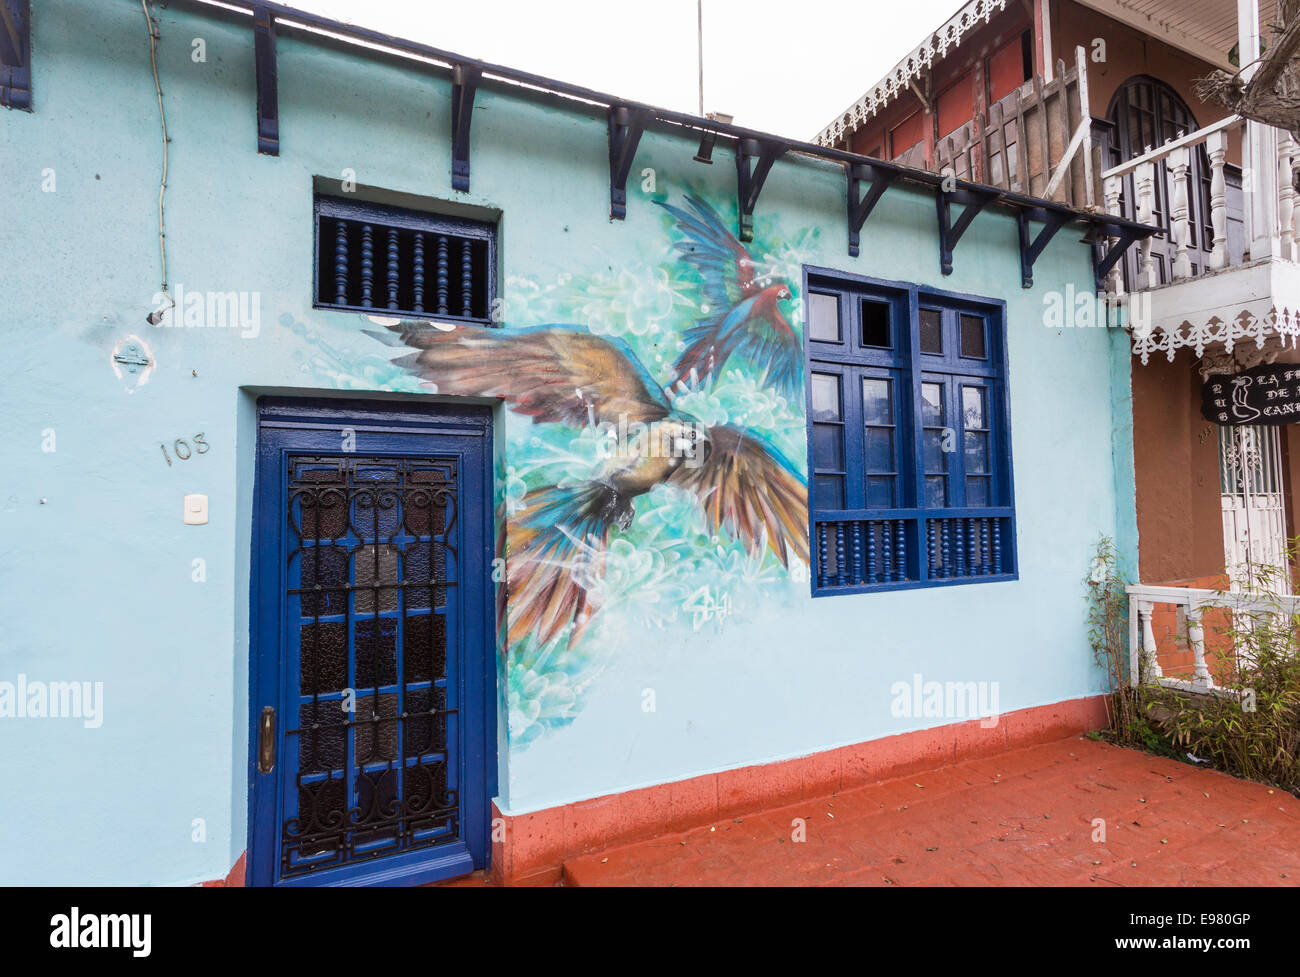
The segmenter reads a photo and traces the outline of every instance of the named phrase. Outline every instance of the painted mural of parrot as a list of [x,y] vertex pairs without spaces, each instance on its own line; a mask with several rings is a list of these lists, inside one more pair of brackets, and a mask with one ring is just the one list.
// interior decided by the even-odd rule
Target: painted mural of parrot
[[413,352],[395,361],[443,394],[504,399],[509,408],[539,424],[562,424],[573,428],[638,423],[653,427],[657,437],[631,440],[628,448],[605,458],[595,476],[581,484],[536,487],[525,495],[522,510],[510,519],[507,536],[510,618],[507,638],[510,645],[530,634],[545,644],[568,631],[571,646],[595,610],[590,585],[603,574],[603,556],[610,532],[631,527],[637,499],[661,483],[693,491],[702,506],[711,532],[723,528],[754,554],[769,548],[785,564],[808,560],[807,489],[792,465],[761,437],[731,424],[706,428],[687,414],[674,411],[663,389],[650,378],[631,349],[619,340],[595,336],[576,326],[552,325],[510,331],[472,327],[441,331],[389,326]]
[[687,194],[685,198],[691,212],[663,202],[656,202],[673,216],[677,229],[686,236],[674,245],[682,256],[680,260],[695,267],[701,278],[708,309],[685,334],[687,345],[674,364],[679,380],[701,379],[717,373],[733,355],[739,355],[758,367],[787,400],[797,399],[802,383],[802,349],[800,340],[779,306],[792,297],[786,282],[756,277],[754,262],[749,252],[726,227],[716,211],[700,198]]

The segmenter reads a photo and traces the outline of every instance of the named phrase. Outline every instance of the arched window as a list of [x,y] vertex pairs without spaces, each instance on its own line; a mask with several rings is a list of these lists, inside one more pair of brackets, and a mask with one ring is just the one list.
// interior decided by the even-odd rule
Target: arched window
[[[1148,75],[1136,75],[1122,83],[1111,99],[1106,116],[1113,133],[1112,159],[1114,163],[1126,162],[1200,128],[1192,109],[1169,84]],[[1202,272],[1213,245],[1213,230],[1210,218],[1210,193],[1211,173],[1207,154],[1203,145],[1194,150],[1191,161],[1189,203],[1192,221],[1192,233],[1188,243],[1194,274]],[[1169,203],[1172,187],[1167,167],[1161,162],[1157,167],[1155,183],[1155,214],[1152,222],[1165,229],[1164,240],[1155,241],[1154,257],[1161,283],[1170,281],[1174,248],[1169,233]],[[1131,203],[1135,200],[1133,178],[1124,180],[1125,216],[1136,217]],[[1135,270],[1134,261],[1130,258],[1130,276]]]
[[1139,74],[1125,81],[1112,97],[1107,115],[1110,122],[1115,125],[1121,153],[1126,161],[1200,127],[1191,109],[1171,86],[1153,77]]

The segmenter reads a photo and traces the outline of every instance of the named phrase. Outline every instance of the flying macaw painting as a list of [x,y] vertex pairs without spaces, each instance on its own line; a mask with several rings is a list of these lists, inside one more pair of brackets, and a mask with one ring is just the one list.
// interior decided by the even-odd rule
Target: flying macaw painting
[[788,397],[797,397],[802,381],[802,343],[779,306],[793,296],[786,282],[757,276],[755,264],[747,249],[726,228],[716,211],[696,196],[686,196],[693,214],[664,203],[659,204],[676,218],[676,226],[685,236],[675,244],[683,262],[694,266],[700,274],[702,290],[708,302],[708,309],[684,335],[687,345],[675,364],[679,377],[700,375],[709,377],[736,354],[763,369],[763,377]]
[[404,322],[370,334],[407,352],[366,372],[400,371],[422,389],[446,395],[500,398],[507,407],[505,464],[498,473],[507,597],[500,605],[511,742],[519,746],[575,718],[596,677],[619,655],[621,639],[635,629],[723,629],[729,618],[762,612],[782,595],[805,594],[809,556],[802,342],[791,282],[797,280],[811,242],[773,243],[761,234],[751,253],[703,198],[687,194],[679,206],[661,201],[665,238],[638,242],[636,258],[599,262],[601,270],[585,276],[564,271],[550,281],[512,277],[505,282],[505,327],[430,329],[427,323]]
[[757,432],[725,423],[709,427],[685,410],[678,410],[624,342],[592,335],[577,326],[560,325],[518,330],[401,331],[403,342],[419,350],[398,362],[444,394],[498,398],[536,423],[598,430],[601,464],[579,480],[540,485],[527,491],[507,529],[507,564],[509,600],[507,642],[511,646],[531,635],[545,645],[563,636],[572,647],[600,605],[606,553],[612,532],[627,533],[637,516],[637,500],[661,484],[682,489],[698,498],[710,535],[724,530],[753,554],[769,548],[787,567],[792,558],[808,562],[806,487],[795,469]]

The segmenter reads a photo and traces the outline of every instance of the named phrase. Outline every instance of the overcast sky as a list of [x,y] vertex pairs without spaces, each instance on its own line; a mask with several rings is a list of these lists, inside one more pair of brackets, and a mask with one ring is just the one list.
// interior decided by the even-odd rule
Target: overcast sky
[[[696,0],[387,0],[285,0],[290,5],[339,20],[409,38],[470,57],[495,62],[675,110],[695,112],[698,106]],[[704,0],[705,110],[730,113],[738,124],[793,138],[810,139],[963,4],[958,0]]]

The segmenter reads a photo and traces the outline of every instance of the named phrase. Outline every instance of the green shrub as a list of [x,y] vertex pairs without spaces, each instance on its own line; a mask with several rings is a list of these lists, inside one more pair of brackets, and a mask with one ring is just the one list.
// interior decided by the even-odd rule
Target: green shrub
[[[1221,622],[1211,629],[1222,639],[1215,646],[1232,649],[1232,654],[1221,656],[1213,693],[1167,688],[1145,680],[1135,688],[1129,680],[1128,605],[1124,578],[1118,573],[1112,540],[1102,538],[1089,580],[1089,638],[1097,661],[1105,669],[1109,724],[1106,737],[1119,744],[1181,759],[1195,758],[1236,776],[1279,786],[1300,796],[1300,614],[1294,613],[1287,567],[1253,566],[1246,571],[1247,582],[1237,591],[1224,591],[1208,609],[1221,611],[1207,616]],[[1295,564],[1294,540],[1286,564]],[[1251,601],[1253,610],[1240,607],[1242,599]]]
[[[1196,694],[1180,690],[1151,688],[1147,693],[1148,709],[1159,709],[1168,716],[1162,723],[1177,746],[1238,777],[1274,784],[1300,795],[1300,615],[1294,613],[1287,568],[1258,565],[1247,568],[1247,580],[1237,592],[1223,592],[1212,607],[1223,608],[1222,624],[1213,629],[1235,653],[1223,662],[1215,678],[1216,694]],[[1238,606],[1243,597],[1263,606],[1246,610]],[[1294,562],[1294,548],[1287,553],[1287,564]]]
[[1103,536],[1098,542],[1096,555],[1086,583],[1089,604],[1088,617],[1089,640],[1096,662],[1103,668],[1106,678],[1105,690],[1108,719],[1107,738],[1120,745],[1166,752],[1155,739],[1158,735],[1140,713],[1137,697],[1129,679],[1128,632],[1129,603],[1126,588],[1128,582],[1119,570],[1113,540]]

